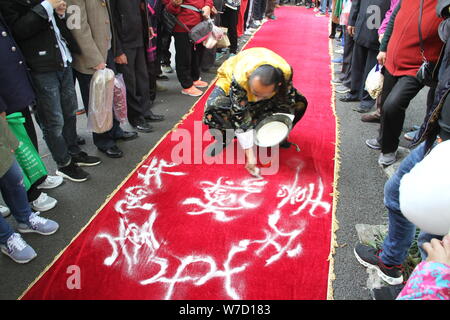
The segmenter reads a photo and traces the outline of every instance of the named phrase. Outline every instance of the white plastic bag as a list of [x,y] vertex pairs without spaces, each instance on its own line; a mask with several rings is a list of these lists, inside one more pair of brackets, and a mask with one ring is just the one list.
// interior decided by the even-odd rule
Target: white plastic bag
[[381,94],[383,86],[384,78],[383,74],[381,72],[381,67],[377,64],[370,72],[367,77],[365,85],[366,90],[373,99],[375,99]]
[[206,40],[203,41],[204,48],[211,49],[215,47],[217,43],[217,39],[214,36],[212,32],[210,32]]
[[105,68],[105,69],[96,71],[93,76],[90,85],[89,107],[88,122],[87,126],[88,130],[97,133],[103,133],[110,130],[113,125],[113,106],[114,84],[115,74],[111,69]]
[[122,74],[117,74],[114,80],[114,90],[113,107],[114,115],[117,121],[123,124],[127,122],[127,109],[126,90],[126,86]]

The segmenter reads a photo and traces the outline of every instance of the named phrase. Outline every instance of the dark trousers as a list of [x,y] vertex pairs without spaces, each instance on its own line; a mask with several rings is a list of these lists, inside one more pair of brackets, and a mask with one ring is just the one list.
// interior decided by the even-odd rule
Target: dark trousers
[[[399,141],[404,122],[406,110],[408,107],[412,99],[421,91],[424,86],[416,77],[410,76],[406,76],[396,77],[392,75],[384,68],[384,77],[383,90],[381,96],[381,103],[382,107],[380,127],[380,132],[378,140],[381,145],[381,149],[382,153],[390,153],[394,152],[398,149]],[[429,109],[434,100],[435,88],[430,88],[427,99],[427,109]]]
[[365,89],[365,82],[367,77],[369,73],[377,63],[377,56],[379,51],[366,48],[356,43],[354,44],[351,68],[351,94],[361,99],[361,106],[365,108],[371,107],[375,104],[375,100],[371,98],[369,94]]
[[353,37],[352,37],[348,34],[347,29],[344,25],[343,27],[344,31],[344,51],[343,58],[342,71],[341,69],[342,74],[341,78],[342,82],[343,85],[349,88],[351,87],[351,69],[353,53],[354,43],[355,43]]
[[200,43],[195,46],[191,43],[187,32],[174,32],[173,35],[174,35],[176,55],[175,56],[177,77],[182,87],[185,89],[189,88],[193,86],[193,82],[200,79],[200,63],[204,48]]
[[153,107],[153,103],[156,98],[156,90],[157,82],[156,84],[157,79],[156,77],[161,71],[161,65],[156,59],[155,61],[151,61],[151,62],[147,61],[147,66],[149,85],[149,92],[150,96],[151,104],[150,108]]
[[221,17],[221,20],[222,26],[228,28],[228,37],[230,41],[230,53],[232,53],[236,54],[238,46],[237,27],[238,17],[238,13],[240,9],[240,7],[238,7],[236,11],[226,6],[224,6],[223,13]]
[[47,145],[51,153],[52,157],[59,167],[63,167],[69,165],[71,160],[71,154],[78,154],[81,150],[77,143],[76,119],[77,101],[72,71],[72,67],[65,67],[63,71],[39,73],[32,72],[31,75],[37,98],[37,116]]
[[253,20],[263,20],[265,11],[267,0],[254,0],[253,7],[253,11],[252,16]]
[[172,34],[169,30],[168,32],[163,26],[161,22],[158,26],[157,48],[157,54],[158,58],[157,58],[160,63],[166,65],[171,65],[171,58],[170,47]]
[[265,15],[266,17],[270,17],[274,15],[275,8],[276,4],[276,0],[267,0],[266,2],[266,6]]
[[135,125],[144,120],[144,114],[150,110],[152,103],[149,90],[150,86],[149,81],[149,74],[147,69],[146,52],[145,47],[139,47],[135,48],[123,48],[124,53],[127,57],[128,64],[124,65],[117,64],[116,67],[118,72],[123,74],[126,87],[127,107],[128,119],[131,125]]

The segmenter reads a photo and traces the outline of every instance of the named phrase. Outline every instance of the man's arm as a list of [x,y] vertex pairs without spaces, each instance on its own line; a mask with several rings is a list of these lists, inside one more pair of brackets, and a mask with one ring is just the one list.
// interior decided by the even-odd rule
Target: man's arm
[[94,69],[100,65],[106,63],[104,58],[97,46],[93,38],[92,33],[90,26],[88,22],[88,15],[85,3],[93,0],[68,0],[68,5],[74,5],[80,7],[80,28],[75,28],[71,30],[73,35],[81,49],[82,54],[84,59],[87,63],[86,67]]

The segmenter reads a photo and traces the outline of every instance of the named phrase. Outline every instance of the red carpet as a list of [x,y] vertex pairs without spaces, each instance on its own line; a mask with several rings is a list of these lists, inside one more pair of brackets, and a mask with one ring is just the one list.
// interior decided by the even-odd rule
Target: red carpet
[[[207,95],[200,99],[194,109],[179,126],[178,130],[166,136],[97,213],[88,225],[58,257],[55,261],[29,289],[22,298],[27,299],[270,299],[279,300],[302,299],[326,299],[330,296],[329,287],[330,263],[328,259],[332,250],[333,188],[335,164],[336,122],[331,104],[331,94],[327,20],[315,17],[310,9],[292,7],[284,7],[276,10],[277,20],[267,22],[255,35],[248,47],[265,46],[283,56],[294,68],[294,84],[309,100],[308,111],[289,139],[298,144],[302,152],[298,152],[293,148],[280,151],[279,172],[275,175],[267,175],[262,179],[251,178],[241,164],[204,164],[196,153],[210,143],[199,138],[206,128],[198,125]],[[182,154],[194,164],[173,163],[172,153],[179,154],[176,136],[188,132],[196,137],[192,143],[193,151]]]

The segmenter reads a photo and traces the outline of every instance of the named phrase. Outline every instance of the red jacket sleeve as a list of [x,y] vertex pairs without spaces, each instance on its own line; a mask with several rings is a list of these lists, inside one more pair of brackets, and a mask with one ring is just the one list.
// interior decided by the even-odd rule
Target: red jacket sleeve
[[164,3],[168,11],[173,14],[176,15],[180,13],[181,7],[173,4],[172,0],[164,0]]

